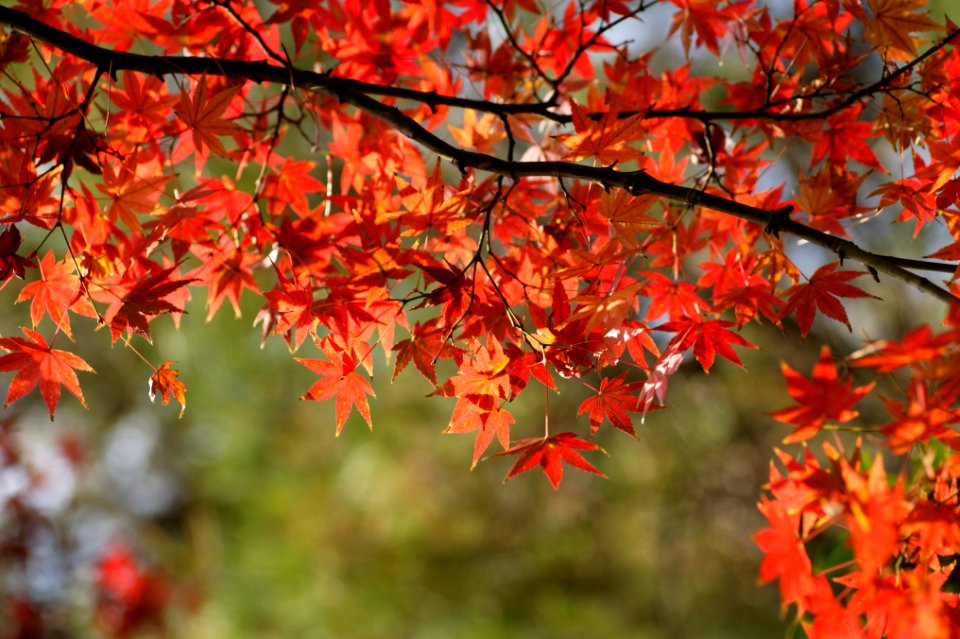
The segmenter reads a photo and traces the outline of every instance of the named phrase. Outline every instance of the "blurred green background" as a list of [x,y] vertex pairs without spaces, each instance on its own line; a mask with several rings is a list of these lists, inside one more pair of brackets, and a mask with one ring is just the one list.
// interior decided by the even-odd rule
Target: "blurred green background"
[[[227,311],[204,325],[202,300],[193,300],[178,332],[167,317],[155,323],[155,349],[137,339],[136,347],[156,363],[174,358],[188,388],[186,416],[177,420],[178,406],[150,405],[147,395],[148,368],[119,343],[110,349],[106,330],[91,335],[92,321],[76,329],[82,340],[70,345],[98,371],[81,379],[90,410],[66,396],[52,426],[36,396],[18,410],[21,435],[42,440],[43,434],[73,432],[89,449],[71,505],[58,515],[90,559],[106,543],[119,540],[135,548],[147,565],[163,570],[178,586],[167,627],[171,636],[211,638],[270,637],[769,637],[783,634],[776,589],[756,584],[759,555],[749,536],[763,524],[755,507],[773,446],[786,432],[763,414],[788,403],[781,378],[772,372],[797,344],[770,327],[746,335],[772,352],[742,351],[749,372],[723,361],[707,377],[697,368],[685,368],[673,378],[668,395],[670,409],[649,414],[636,440],[605,426],[596,439],[611,455],[590,457],[610,478],[606,480],[568,468],[559,492],[537,470],[502,483],[512,460],[492,458],[470,471],[473,435],[443,435],[453,405],[448,400],[424,397],[431,389],[412,369],[390,384],[391,369],[377,353],[372,431],[354,414],[340,438],[334,438],[333,405],[297,401],[313,380],[312,374],[293,360],[280,340],[272,338],[261,351],[258,332],[249,325],[257,307],[249,304],[239,322]],[[585,432],[588,426],[575,415],[586,390],[569,384],[550,398],[551,430]],[[516,438],[542,433],[543,395],[535,383],[513,406]],[[83,610],[83,593],[72,595],[72,632],[98,637]],[[81,564],[77,588],[90,583]]]

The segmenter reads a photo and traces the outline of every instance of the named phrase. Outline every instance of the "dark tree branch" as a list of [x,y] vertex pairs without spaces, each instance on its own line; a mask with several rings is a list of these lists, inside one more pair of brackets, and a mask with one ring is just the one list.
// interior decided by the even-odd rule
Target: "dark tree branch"
[[[0,6],[0,22],[63,51],[88,61],[100,69],[109,69],[112,74],[122,70],[142,72],[160,77],[171,74],[211,75],[246,81],[267,82],[306,90],[326,92],[382,121],[425,148],[452,161],[462,170],[470,168],[516,179],[527,177],[547,177],[580,179],[600,184],[607,188],[623,188],[633,194],[650,194],[690,206],[701,206],[758,224],[773,232],[793,235],[832,252],[841,258],[859,261],[873,271],[886,273],[948,303],[958,301],[948,290],[910,271],[907,267],[939,270],[939,265],[913,260],[907,263],[867,251],[848,240],[827,234],[790,219],[790,207],[769,211],[696,189],[660,181],[643,171],[621,172],[613,168],[591,166],[561,161],[523,162],[506,160],[490,155],[458,148],[430,132],[396,107],[384,104],[363,91],[363,83],[337,78],[327,74],[257,62],[215,58],[175,56],[152,56],[108,50],[42,23],[19,11]],[[942,46],[958,34],[959,29],[937,47]],[[932,49],[912,63],[932,54]]]

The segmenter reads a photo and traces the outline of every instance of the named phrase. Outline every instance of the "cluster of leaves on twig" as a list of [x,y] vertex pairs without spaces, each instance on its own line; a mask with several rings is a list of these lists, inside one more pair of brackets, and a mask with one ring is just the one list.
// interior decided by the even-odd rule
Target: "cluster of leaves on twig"
[[[38,388],[53,417],[63,387],[83,402],[78,375],[91,368],[62,344],[74,336],[71,319],[91,317],[137,354],[136,338],[151,340],[151,323],[168,314],[177,320],[191,294],[205,290],[209,319],[228,301],[238,315],[242,296],[259,297],[263,338],[282,337],[319,378],[302,398],[334,401],[338,434],[354,408],[371,425],[369,377],[376,345],[394,359],[394,377],[412,363],[439,395],[457,399],[447,432],[475,434],[474,465],[497,439],[505,456],[517,456],[508,478],[537,467],[558,487],[564,464],[601,473],[584,455],[600,448],[584,434],[545,432],[521,439],[509,406],[532,383],[556,391],[556,376],[579,380],[590,393],[580,407],[591,436],[607,424],[635,436],[635,416],[663,403],[669,381],[689,352],[707,373],[721,357],[739,365],[746,324],[794,322],[806,338],[819,314],[851,327],[843,300],[868,296],[860,278],[899,279],[951,305],[951,284],[925,278],[923,272],[955,274],[960,228],[957,132],[960,127],[960,56],[955,25],[927,16],[918,0],[797,0],[782,15],[755,1],[671,0],[672,22],[664,40],[643,51],[624,37],[662,3],[576,0],[548,5],[534,0],[421,2],[286,1],[263,5],[225,0],[27,2],[1,11],[0,69],[0,269],[5,285],[22,277],[17,300],[30,303],[31,326],[0,340],[0,370],[12,373],[7,405]],[[875,376],[908,375],[903,399],[884,399],[893,421],[876,432],[890,451],[924,461],[889,479],[880,461],[830,445],[824,467],[811,454],[783,454],[761,509],[772,525],[757,537],[767,556],[762,577],[780,579],[783,596],[811,637],[844,627],[846,636],[947,636],[958,623],[948,585],[960,542],[956,492],[958,458],[941,447],[955,443],[958,319],[954,309],[942,334],[922,328],[898,342],[876,343],[848,362]],[[797,406],[773,414],[796,428],[788,443],[849,424],[874,382],[857,386],[825,350],[811,378],[783,368]],[[936,226],[954,241],[929,258],[884,255],[853,239],[849,229],[874,214],[921,228]],[[813,571],[804,545],[829,526],[848,528],[855,558],[835,576]],[[150,368],[151,393],[185,405],[185,385],[169,360]],[[763,179],[791,148],[809,156],[787,188]],[[739,56],[743,78],[697,73],[691,59],[727,60]],[[787,251],[796,237],[823,249],[822,263],[805,272]],[[676,39],[686,60],[664,71],[659,62]]]

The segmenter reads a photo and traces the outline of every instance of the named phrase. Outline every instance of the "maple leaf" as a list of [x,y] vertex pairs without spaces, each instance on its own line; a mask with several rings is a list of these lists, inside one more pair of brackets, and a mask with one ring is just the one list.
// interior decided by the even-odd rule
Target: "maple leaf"
[[124,275],[122,281],[108,289],[113,301],[104,313],[104,321],[109,325],[113,341],[117,340],[124,330],[129,329],[144,337],[147,341],[151,341],[148,322],[158,315],[166,313],[182,313],[183,309],[169,301],[170,296],[196,279],[171,279],[170,277],[177,269],[176,265],[147,276],[139,275],[140,269],[130,269]]
[[227,87],[211,95],[208,95],[207,76],[203,75],[197,84],[191,97],[181,91],[179,104],[175,109],[176,114],[192,132],[193,143],[199,155],[204,155],[205,147],[222,156],[227,156],[226,150],[218,137],[234,134],[239,130],[236,124],[222,117],[233,99],[241,89],[240,85]]
[[82,405],[86,405],[75,371],[95,372],[81,357],[69,352],[53,349],[39,333],[23,326],[21,330],[28,339],[13,337],[0,337],[0,348],[10,353],[0,358],[0,371],[19,371],[10,384],[4,406],[5,409],[13,402],[23,397],[39,385],[42,397],[48,408],[52,421],[61,393],[61,385],[78,398]]
[[572,432],[565,432],[554,436],[539,438],[531,438],[519,440],[508,450],[493,455],[493,457],[519,455],[518,459],[506,476],[504,482],[539,465],[555,489],[559,488],[563,474],[563,462],[582,470],[604,477],[604,474],[584,459],[578,450],[597,450],[604,452],[598,445],[580,439]]
[[112,163],[103,163],[103,183],[96,185],[98,190],[110,197],[110,216],[117,215],[132,231],[139,231],[141,227],[137,214],[151,214],[157,209],[159,197],[163,194],[165,184],[173,177],[161,174],[161,168],[154,162],[145,162],[133,155],[115,169]]
[[770,416],[783,423],[792,424],[798,428],[783,440],[786,443],[805,441],[815,435],[829,419],[841,423],[849,422],[860,413],[851,408],[870,392],[877,382],[854,388],[852,377],[848,374],[840,376],[834,363],[829,346],[823,346],[819,359],[812,372],[812,376],[809,380],[783,362],[781,369],[787,381],[788,392],[798,405],[773,412]]
[[875,297],[854,286],[845,283],[866,273],[857,271],[836,271],[839,261],[820,266],[807,283],[792,286],[786,293],[789,297],[780,314],[781,320],[796,310],[798,326],[802,337],[806,337],[811,329],[816,310],[842,323],[852,330],[847,315],[839,298],[843,297],[850,298]]
[[699,317],[695,318],[685,316],[679,319],[668,322],[655,329],[678,333],[670,343],[676,342],[681,351],[693,346],[695,356],[703,368],[708,373],[715,360],[716,353],[741,367],[742,363],[731,345],[735,345],[753,348],[757,348],[740,335],[731,331],[726,327],[733,326],[733,322],[721,320],[705,320]]
[[947,355],[951,352],[951,345],[955,339],[955,335],[944,333],[934,336],[929,326],[922,326],[910,332],[898,341],[877,341],[859,352],[860,356],[850,363],[855,367],[874,367],[878,373],[888,373],[903,367],[922,362],[928,362]]
[[626,383],[626,373],[614,378],[603,377],[595,395],[588,398],[582,402],[578,410],[578,415],[589,412],[590,425],[592,434],[597,432],[604,418],[617,428],[635,437],[636,433],[626,411],[639,411],[637,393],[641,387],[640,383]]
[[73,339],[68,311],[72,310],[88,317],[97,317],[96,311],[84,293],[74,263],[68,259],[57,261],[53,251],[48,251],[39,263],[40,278],[24,286],[17,299],[18,303],[30,299],[30,314],[33,327],[36,328],[45,313],[69,338]]
[[163,404],[167,405],[171,399],[176,399],[181,406],[179,417],[183,416],[186,406],[186,386],[178,379],[180,372],[170,367],[174,360],[167,360],[159,366],[149,378],[149,398],[152,403],[159,392]]
[[270,327],[278,334],[283,335],[293,351],[298,350],[307,336],[313,331],[318,321],[314,309],[313,290],[285,282],[280,282],[275,289],[263,294],[269,302],[267,316],[258,314],[258,318],[265,317],[273,317],[276,323],[269,327],[264,323],[265,332]]
[[706,46],[714,55],[720,52],[720,38],[730,31],[729,23],[742,18],[746,8],[752,4],[747,0],[730,4],[726,6],[713,0],[672,0],[681,10],[674,15],[670,31],[671,35],[681,28],[681,37],[685,53],[689,55],[692,36],[696,32],[696,44]]
[[954,410],[947,410],[939,406],[932,396],[926,382],[920,379],[913,378],[907,390],[907,402],[903,404],[888,398],[881,398],[889,413],[895,420],[884,426],[883,430],[889,440],[889,446],[895,453],[902,454],[908,452],[916,443],[928,441],[931,437],[943,441],[949,441],[958,437],[958,433],[947,425],[960,421],[960,413]]
[[915,11],[927,9],[927,0],[866,0],[873,14],[872,19],[865,21],[864,37],[866,41],[882,50],[888,51],[894,60],[908,60],[916,55],[918,38],[911,36],[910,33],[937,31],[942,28],[926,15]]
[[487,410],[491,410],[497,400],[504,399],[512,396],[511,378],[508,369],[511,361],[497,341],[493,341],[487,346],[480,345],[472,359],[465,359],[461,364],[460,373],[451,378],[448,383],[452,388],[452,394],[461,397],[473,398],[478,405]]
[[510,427],[515,421],[512,415],[503,408],[495,407],[491,410],[484,410],[469,398],[460,398],[455,406],[449,423],[444,433],[466,433],[478,431],[475,441],[471,468],[475,467],[495,436],[505,450],[509,448],[510,438]]
[[476,111],[467,108],[464,112],[463,129],[448,124],[449,130],[460,146],[474,149],[479,152],[486,153],[492,153],[495,143],[507,136],[503,130],[496,130],[500,121],[495,114],[487,113],[478,119]]
[[578,105],[571,101],[572,119],[577,133],[556,136],[571,152],[567,157],[568,161],[596,157],[600,163],[606,165],[633,160],[643,155],[640,151],[628,146],[628,142],[640,137],[639,132],[642,126],[643,114],[639,113],[620,120],[617,106],[609,105],[608,109],[598,121],[591,120],[587,113]]
[[422,324],[418,321],[410,332],[410,338],[397,342],[392,349],[397,353],[392,379],[395,380],[402,370],[412,361],[419,372],[435,386],[437,386],[436,361],[442,357],[453,358],[458,364],[462,361],[465,354],[464,350],[453,345],[435,321],[430,321]]
[[782,502],[765,499],[757,506],[771,526],[756,533],[753,538],[755,542],[764,554],[760,567],[760,582],[767,583],[779,578],[784,607],[804,600],[817,589],[817,582],[823,577],[814,577],[811,562],[798,533],[800,514],[792,511]]
[[608,219],[617,239],[625,248],[635,250],[640,247],[638,235],[646,231],[664,227],[665,223],[645,214],[656,201],[653,195],[645,195],[638,197],[631,196],[626,190],[621,189],[613,192],[606,191],[602,195],[599,209],[601,214]]
[[328,360],[297,358],[297,361],[319,375],[321,379],[313,384],[309,390],[302,396],[301,400],[323,401],[335,397],[336,435],[339,436],[346,421],[354,406],[371,429],[372,424],[367,395],[375,396],[370,381],[356,371],[361,360],[352,352],[338,353],[334,346],[327,341],[319,346]]
[[879,161],[868,143],[873,135],[873,127],[871,123],[857,120],[862,107],[858,106],[843,111],[831,117],[826,124],[823,130],[818,130],[811,156],[811,165],[816,165],[827,156],[830,164],[839,167],[846,167],[849,158],[866,166],[885,173],[886,171]]

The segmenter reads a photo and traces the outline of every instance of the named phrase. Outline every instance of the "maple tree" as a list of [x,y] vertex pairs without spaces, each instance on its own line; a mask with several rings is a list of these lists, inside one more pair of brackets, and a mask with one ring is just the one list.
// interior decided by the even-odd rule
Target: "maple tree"
[[[771,412],[774,419],[793,426],[784,443],[805,442],[826,430],[868,432],[876,450],[834,439],[798,452],[777,451],[760,509],[770,524],[755,537],[764,554],[761,580],[779,580],[783,601],[808,636],[946,637],[960,628],[954,571],[960,552],[957,433],[960,361],[960,310],[955,295],[960,257],[960,71],[959,30],[949,16],[929,16],[920,0],[795,0],[781,12],[759,2],[462,0],[417,2],[160,0],[117,3],[24,0],[0,11],[0,277],[31,310],[24,336],[0,336],[0,371],[12,373],[6,405],[38,389],[53,418],[63,387],[83,403],[81,380],[92,368],[68,349],[85,317],[148,362],[149,393],[185,407],[187,385],[169,360],[152,364],[135,346],[167,314],[177,322],[191,296],[205,289],[209,320],[228,302],[238,316],[242,298],[259,298],[263,340],[279,336],[318,379],[302,399],[335,401],[337,434],[354,409],[372,425],[368,397],[376,347],[392,361],[394,377],[412,363],[438,395],[457,400],[446,432],[474,434],[473,458],[517,456],[507,478],[539,467],[557,488],[565,464],[599,475],[590,436],[609,425],[632,436],[646,412],[664,405],[670,380],[689,356],[707,373],[723,358],[739,366],[747,324],[808,338],[818,317],[852,328],[845,301],[892,289],[895,280],[942,303],[943,316],[896,339],[864,342],[844,357],[825,347],[810,376],[784,363],[786,386],[796,405]],[[556,392],[558,375],[585,387],[581,434],[515,423],[509,404],[532,387]],[[929,252],[918,239],[896,256],[871,249],[872,237],[859,229],[903,222],[937,238],[943,247]],[[852,560],[815,570],[807,546],[827,529],[846,536]],[[671,26],[662,41],[638,48],[629,37],[660,4],[671,7]],[[857,424],[857,405],[892,378],[894,396],[882,396],[889,424]],[[797,240],[820,249],[814,258],[797,259]],[[675,41],[683,59],[668,69],[662,61]],[[716,71],[737,62],[739,74]]]

